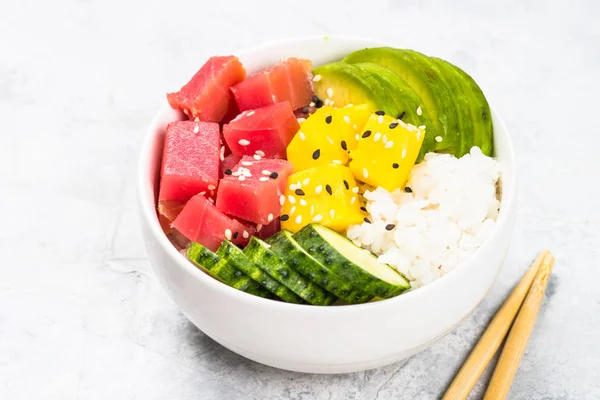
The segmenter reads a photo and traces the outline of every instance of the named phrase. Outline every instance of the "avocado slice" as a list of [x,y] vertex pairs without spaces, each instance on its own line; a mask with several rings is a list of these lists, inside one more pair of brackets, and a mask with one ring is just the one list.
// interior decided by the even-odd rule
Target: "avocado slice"
[[475,145],[474,140],[474,126],[473,119],[471,115],[471,105],[468,94],[470,89],[464,81],[463,77],[448,63],[440,59],[434,58],[428,58],[433,63],[432,68],[438,71],[454,94],[454,100],[456,107],[456,112],[458,116],[461,140],[455,154],[457,158],[469,152],[471,148]]
[[421,110],[425,107],[428,111],[433,122],[437,135],[442,137],[442,142],[436,143],[435,151],[455,153],[459,147],[461,138],[458,118],[452,92],[437,70],[432,67],[433,63],[425,56],[410,50],[396,49],[388,47],[370,48],[357,51],[348,55],[343,61],[352,64],[368,62],[372,62],[389,69],[395,73],[411,87],[420,96],[422,103]]
[[[394,100],[399,111],[398,115],[392,117],[401,117],[404,122],[409,123],[415,126],[426,126],[426,133],[417,161],[422,160],[425,154],[434,150],[436,146],[435,138],[437,135],[436,130],[427,108],[421,104],[420,98],[412,88],[396,74],[389,69],[373,63],[359,63],[354,65],[372,76],[379,81],[382,86],[391,93]],[[420,117],[416,111],[419,106],[422,110]]]
[[486,98],[478,85],[473,78],[460,68],[444,60],[438,59],[441,62],[449,65],[463,78],[463,83],[469,88],[465,91],[469,99],[471,112],[471,117],[473,121],[474,129],[474,145],[479,147],[485,155],[492,156],[494,148],[493,135],[493,127],[490,108]]
[[369,74],[352,65],[341,62],[334,62],[315,68],[313,72],[315,76],[320,75],[321,79],[315,83],[315,93],[322,100],[328,99],[333,101],[335,107],[341,107],[351,104],[367,104],[370,111],[382,110],[388,114],[396,115],[398,111],[390,92],[382,86],[380,82]]

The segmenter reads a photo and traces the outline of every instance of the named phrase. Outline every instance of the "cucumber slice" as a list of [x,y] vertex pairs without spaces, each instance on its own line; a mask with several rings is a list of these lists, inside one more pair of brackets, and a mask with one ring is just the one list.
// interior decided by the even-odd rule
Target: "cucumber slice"
[[410,288],[408,281],[401,275],[386,264],[380,263],[372,253],[357,246],[345,237],[330,229],[316,224],[312,224],[305,227],[294,235],[294,239],[311,255],[329,269],[370,294],[382,298],[388,298],[396,296]]
[[285,286],[280,283],[254,264],[235,244],[225,240],[217,251],[217,255],[225,259],[236,268],[242,271],[254,280],[286,302],[302,304],[305,301]]
[[186,253],[187,257],[197,265],[204,269],[208,270],[211,275],[226,284],[234,288],[256,296],[268,298],[273,297],[271,293],[241,271],[233,266],[229,262],[198,243],[192,243],[189,247]]
[[373,296],[363,292],[363,291],[352,286],[352,284],[324,266],[303,249],[293,238],[291,232],[283,230],[266,240],[271,246],[271,250],[283,260],[291,267],[298,271],[302,275],[350,304],[356,304],[368,302]]
[[290,289],[299,296],[311,304],[316,305],[329,305],[336,301],[336,297],[329,293],[321,287],[306,279],[287,264],[278,256],[269,249],[270,245],[253,236],[250,241],[244,252],[256,265],[275,279]]

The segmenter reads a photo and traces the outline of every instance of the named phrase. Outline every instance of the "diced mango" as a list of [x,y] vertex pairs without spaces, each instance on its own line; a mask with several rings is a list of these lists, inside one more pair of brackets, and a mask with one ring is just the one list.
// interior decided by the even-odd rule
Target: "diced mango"
[[366,123],[355,150],[351,151],[351,157],[350,168],[356,179],[374,186],[380,186],[390,191],[404,187],[409,174],[417,159],[426,131],[387,116],[382,116],[373,114]]
[[360,223],[365,218],[360,209],[361,205],[359,200],[357,183],[348,167],[335,164],[330,164],[302,170],[289,176],[282,213],[280,218],[281,228],[294,232],[311,223],[318,223],[341,232],[347,229],[349,225]]
[[295,172],[310,168],[330,164],[347,165],[349,159],[348,152],[356,147],[357,141],[357,136],[362,129],[369,116],[369,111],[366,104],[337,109],[329,106],[321,107],[305,121],[301,125],[299,130],[287,148],[287,158],[293,165]]

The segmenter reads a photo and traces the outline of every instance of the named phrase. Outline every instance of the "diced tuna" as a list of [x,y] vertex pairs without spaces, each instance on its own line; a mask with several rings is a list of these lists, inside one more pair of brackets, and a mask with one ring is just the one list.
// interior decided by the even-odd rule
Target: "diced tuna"
[[192,78],[179,92],[166,94],[168,101],[172,108],[181,110],[192,119],[198,117],[201,121],[218,122],[222,120],[230,110],[235,107],[234,99],[230,91],[230,87],[243,81],[246,76],[246,71],[236,56],[216,56],[210,58]]

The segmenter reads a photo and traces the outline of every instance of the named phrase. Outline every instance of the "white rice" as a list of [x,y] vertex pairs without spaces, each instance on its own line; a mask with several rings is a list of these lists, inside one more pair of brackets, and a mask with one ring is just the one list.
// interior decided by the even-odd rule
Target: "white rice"
[[[494,228],[500,205],[497,195],[497,187],[500,177],[499,165],[494,159],[483,155],[479,148],[473,147],[470,153],[459,159],[451,155],[430,153],[426,155],[424,161],[414,166],[406,186],[412,188],[412,194],[399,189],[391,193],[381,187],[364,193],[371,224],[366,222],[349,227],[347,234],[356,244],[370,250],[379,256],[379,260],[395,268],[409,279],[413,288],[427,284],[447,273],[472,255],[490,235]],[[391,223],[395,227],[390,231],[385,228]]]

